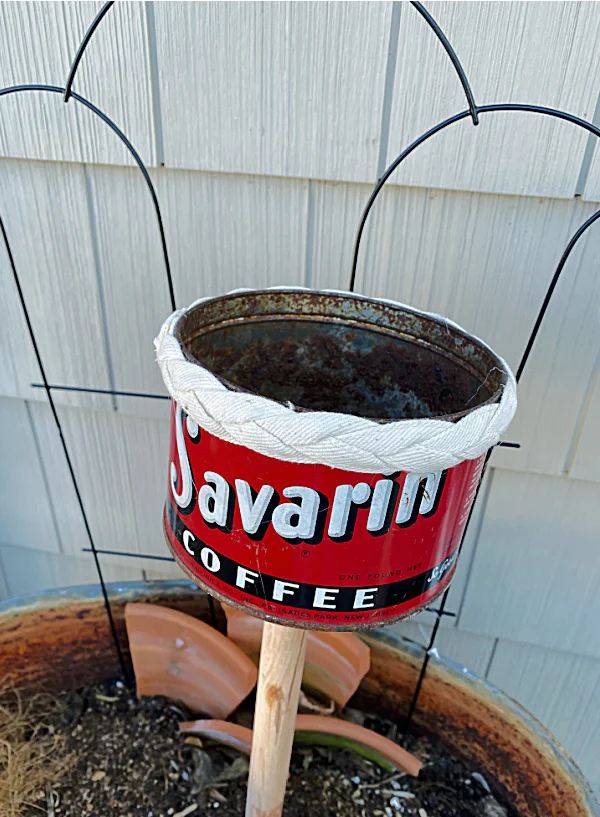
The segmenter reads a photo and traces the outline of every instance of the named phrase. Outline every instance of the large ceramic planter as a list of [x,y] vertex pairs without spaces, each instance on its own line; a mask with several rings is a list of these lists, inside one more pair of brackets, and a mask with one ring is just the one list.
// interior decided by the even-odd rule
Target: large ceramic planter
[[[443,659],[431,659],[415,719],[415,727],[438,736],[466,760],[493,778],[512,806],[524,817],[600,817],[600,807],[581,773],[564,749],[537,720],[499,690]],[[18,685],[55,691],[76,688],[116,676],[119,671],[100,592],[96,586],[49,592],[0,603],[0,677],[10,673]],[[371,648],[371,668],[357,694],[356,704],[400,720],[406,713],[422,658],[421,648],[398,637],[376,632],[363,636]],[[124,603],[134,600],[162,604],[209,620],[208,598],[187,581],[109,585],[109,591],[116,624],[123,646],[127,643],[124,620]],[[224,617],[220,613],[217,623],[224,628]]]

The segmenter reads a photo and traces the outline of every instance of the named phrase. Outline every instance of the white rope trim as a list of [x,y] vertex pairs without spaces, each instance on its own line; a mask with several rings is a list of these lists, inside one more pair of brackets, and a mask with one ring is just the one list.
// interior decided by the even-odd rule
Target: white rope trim
[[[381,424],[369,419],[335,412],[297,412],[291,407],[261,396],[229,390],[216,376],[200,365],[187,360],[178,341],[173,334],[177,322],[189,310],[179,310],[168,317],[155,341],[158,364],[170,395],[201,427],[217,437],[282,461],[319,464],[351,471],[384,474],[400,470],[415,473],[424,473],[446,469],[466,460],[475,459],[496,444],[514,416],[517,404],[515,379],[507,364],[502,360],[508,374],[508,380],[499,403],[480,407],[456,422],[435,419],[399,420]],[[383,301],[417,314],[437,319],[464,332],[457,324],[433,314],[422,312],[392,301]],[[189,309],[215,298],[204,298],[194,303]],[[273,289],[299,290],[299,287],[278,287]],[[251,292],[246,289],[233,292]]]

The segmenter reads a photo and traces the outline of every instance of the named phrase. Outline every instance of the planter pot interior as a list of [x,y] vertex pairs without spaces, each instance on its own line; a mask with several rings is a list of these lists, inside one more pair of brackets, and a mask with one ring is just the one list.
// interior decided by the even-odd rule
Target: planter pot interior
[[[578,768],[548,731],[521,707],[499,691],[450,662],[433,658],[429,665],[414,722],[416,729],[437,736],[456,754],[494,779],[512,807],[525,817],[600,817],[600,807]],[[0,676],[10,675],[18,687],[56,692],[87,686],[120,674],[100,590],[94,586],[50,592],[0,604]],[[363,638],[371,647],[371,667],[352,704],[400,721],[405,717],[423,657],[422,647],[377,631]],[[119,639],[129,661],[123,608],[128,601],[145,601],[174,608],[210,622],[209,598],[189,582],[156,582],[108,586]],[[225,617],[217,605],[217,626],[225,632]]]

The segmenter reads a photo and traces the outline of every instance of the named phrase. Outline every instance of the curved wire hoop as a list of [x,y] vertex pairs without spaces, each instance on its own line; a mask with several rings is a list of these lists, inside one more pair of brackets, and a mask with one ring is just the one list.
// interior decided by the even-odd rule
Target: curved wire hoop
[[600,218],[600,209],[587,219],[576,232],[569,242],[562,255],[556,268],[528,341],[527,345],[520,362],[515,376],[518,383],[528,360],[537,335],[555,289],[564,267],[570,255],[576,244],[584,233]]
[[[71,92],[70,96],[76,101],[86,107],[104,122],[116,135],[125,146],[135,161],[147,185],[152,200],[159,231],[172,311],[176,310],[176,304],[171,270],[162,215],[155,189],[146,167],[139,154],[130,141],[117,125],[102,111],[91,102],[75,92]],[[39,92],[65,94],[65,87],[36,84],[13,86],[0,89],[0,97],[16,93]]]
[[[85,507],[66,440],[64,435],[35,334],[4,223],[0,216],[0,231],[7,253],[9,263],[32,345],[54,421],[58,431],[63,452],[92,553],[102,593],[112,638],[122,674],[131,686],[131,676],[122,652],[98,555]],[[172,311],[176,309],[173,284],[162,217],[158,200],[152,181],[140,156],[126,136],[108,116],[88,100],[69,89],[69,96],[86,107],[101,119],[115,133],[131,154],[143,176],[151,196],[159,230]],[[0,97],[26,92],[40,92],[66,94],[66,89],[57,86],[37,85],[23,85],[0,89]],[[86,36],[88,42],[95,29],[112,4],[105,6]],[[82,42],[72,71],[73,77],[85,46]]]
[[92,37],[102,20],[114,4],[114,0],[108,0],[102,7],[92,22],[85,34],[81,42],[71,66],[65,87],[63,101],[66,103],[72,95],[72,86],[80,63],[84,52]]
[[[470,116],[470,110],[465,110],[442,121],[421,135],[399,154],[387,168],[373,189],[361,216],[355,239],[349,290],[354,291],[361,242],[367,219],[376,200],[389,178],[403,161],[417,148],[429,139],[446,128]],[[537,317],[525,350],[517,369],[516,378],[519,381],[531,352],[553,293],[570,254],[579,239],[600,215],[599,211],[587,220],[572,238],[559,262]],[[549,116],[569,122],[586,130],[596,136],[600,136],[600,128],[572,114],[556,109],[535,105],[512,103],[502,103],[478,107],[479,113],[509,112],[523,112]]]
[[478,109],[476,105],[473,93],[465,72],[455,52],[446,36],[437,22],[422,4],[416,0],[410,3],[422,16],[437,36],[449,57],[459,78],[467,99],[470,114],[476,127],[479,123]]
[[[361,242],[367,219],[376,200],[387,181],[401,163],[415,150],[429,139],[446,128],[472,115],[472,109],[470,108],[442,121],[421,135],[402,151],[388,167],[377,182],[362,213],[356,233],[349,290],[354,291]],[[569,256],[582,235],[600,218],[600,209],[587,219],[570,240],[559,261],[547,290],[516,372],[517,383],[522,376],[552,297]],[[549,116],[569,122],[595,135],[600,137],[600,128],[576,116],[560,110],[541,106],[513,103],[503,103],[476,107],[476,111],[480,113],[511,112],[523,112]],[[449,587],[443,594],[439,608],[435,611],[436,619],[410,704],[406,722],[406,733],[410,729],[427,669],[431,653],[434,647],[441,619],[444,614],[449,594]],[[477,489],[458,549],[460,555],[471,520],[476,501],[491,454],[491,450],[486,457]]]
[[[465,93],[470,113],[475,126],[479,124],[478,110],[469,81],[457,55],[445,34],[437,22],[421,2],[417,0],[411,0],[411,4],[429,25],[442,45],[453,65]],[[114,4],[114,0],[110,0],[102,6],[86,32],[81,42],[71,66],[65,87],[64,102],[68,101],[72,94],[71,89],[84,52],[100,23]]]

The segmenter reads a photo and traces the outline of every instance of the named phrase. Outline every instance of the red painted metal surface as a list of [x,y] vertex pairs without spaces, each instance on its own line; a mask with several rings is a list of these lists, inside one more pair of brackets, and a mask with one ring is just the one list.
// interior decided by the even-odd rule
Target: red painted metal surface
[[261,617],[301,627],[350,630],[381,626],[406,616],[428,604],[447,587],[455,570],[458,548],[481,472],[484,458],[464,462],[444,472],[421,475],[400,473],[388,476],[356,473],[321,466],[281,462],[219,439],[200,428],[173,405],[169,491],[164,520],[166,537],[176,558],[191,578],[219,598]]

